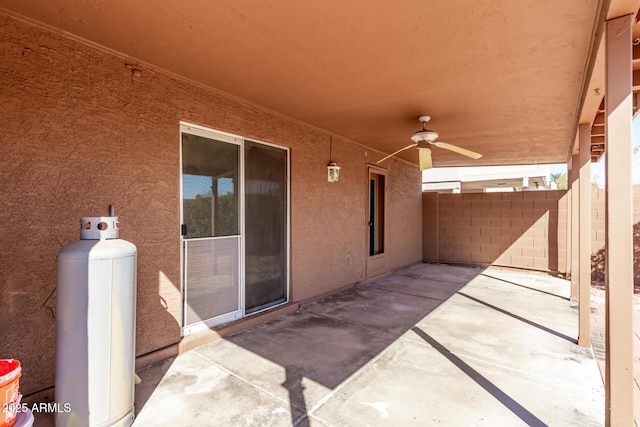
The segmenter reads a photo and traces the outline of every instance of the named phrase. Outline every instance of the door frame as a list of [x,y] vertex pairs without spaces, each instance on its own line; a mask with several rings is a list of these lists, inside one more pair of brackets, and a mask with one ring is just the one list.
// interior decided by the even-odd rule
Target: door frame
[[[378,276],[387,272],[388,266],[388,228],[387,224],[388,190],[388,170],[375,165],[367,164],[367,179],[366,183],[367,195],[367,200],[365,212],[365,225],[366,235],[365,239],[366,243],[366,279]],[[384,176],[384,185],[383,189],[384,197],[382,209],[383,209],[383,252],[375,255],[370,255],[370,230],[371,194],[370,182],[373,174]]]
[[[239,319],[252,316],[288,304],[290,300],[291,252],[291,157],[289,148],[281,145],[266,142],[251,138],[245,138],[241,136],[186,122],[179,121],[179,142],[178,146],[179,156],[178,170],[179,178],[179,226],[184,223],[182,171],[182,134],[186,133],[234,144],[239,146],[239,202],[238,206],[240,223],[238,228],[240,237],[239,252],[239,307],[237,311],[190,325],[186,325],[186,312],[185,308],[187,291],[185,284],[185,262],[184,239],[179,229],[180,274],[181,316],[180,334],[183,336],[203,331]],[[285,239],[286,245],[285,258],[285,300],[281,302],[250,313],[246,313],[245,294],[245,187],[244,164],[244,141],[251,141],[251,142],[284,150],[286,154],[286,178]]]

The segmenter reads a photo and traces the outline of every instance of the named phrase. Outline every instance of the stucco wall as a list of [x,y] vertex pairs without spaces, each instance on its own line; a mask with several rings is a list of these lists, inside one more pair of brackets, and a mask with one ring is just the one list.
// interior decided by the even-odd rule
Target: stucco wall
[[[2,338],[0,342],[0,357],[20,358],[24,367],[21,389],[24,395],[53,385],[55,366],[55,298],[43,304],[56,285],[56,252],[64,245],[79,238],[78,217],[104,215],[109,204],[114,204],[121,221],[121,237],[137,244],[139,254],[137,316],[137,355],[145,354],[178,341],[181,315],[179,213],[179,124],[180,120],[291,148],[291,294],[293,302],[310,298],[364,279],[366,254],[366,227],[367,163],[374,163],[382,154],[334,135],[333,158],[342,168],[339,183],[328,183],[326,179],[330,137],[328,133],[151,68],[0,14],[0,159],[0,201],[0,285]],[[388,242],[389,270],[421,260],[421,212],[420,173],[416,167],[394,159],[387,163],[389,191]]]
[[[566,265],[566,191],[540,191],[534,192],[441,194],[423,193],[423,214],[424,218],[423,259],[429,261],[514,267],[556,272],[565,272]],[[434,221],[438,222],[436,226],[428,225]]]

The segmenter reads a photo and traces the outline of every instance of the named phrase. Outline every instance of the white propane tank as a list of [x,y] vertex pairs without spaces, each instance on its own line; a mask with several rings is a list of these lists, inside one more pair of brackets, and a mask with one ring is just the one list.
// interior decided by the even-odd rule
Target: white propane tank
[[132,243],[119,239],[118,218],[113,215],[109,217],[81,217],[81,240],[66,245],[58,252],[57,287],[57,321],[55,399],[60,409],[56,414],[55,423],[57,427],[130,426],[134,418],[134,396],[135,326],[137,249]]

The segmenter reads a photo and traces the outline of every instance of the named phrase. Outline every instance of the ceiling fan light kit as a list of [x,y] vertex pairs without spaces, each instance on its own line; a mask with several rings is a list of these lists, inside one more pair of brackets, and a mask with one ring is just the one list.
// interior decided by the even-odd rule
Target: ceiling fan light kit
[[422,124],[422,130],[413,133],[410,138],[414,143],[395,152],[385,157],[377,162],[378,164],[390,158],[407,149],[414,147],[419,150],[419,156],[420,170],[433,168],[431,154],[431,145],[444,149],[475,159],[482,158],[481,154],[450,144],[439,141],[436,142],[439,136],[437,132],[426,129],[426,123],[430,121],[430,116],[424,115],[417,118]]

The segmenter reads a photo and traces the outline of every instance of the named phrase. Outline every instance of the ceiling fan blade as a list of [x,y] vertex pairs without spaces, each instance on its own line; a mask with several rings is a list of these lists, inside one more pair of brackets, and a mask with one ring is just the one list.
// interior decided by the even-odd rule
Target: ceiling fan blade
[[482,155],[478,153],[450,144],[442,142],[436,142],[432,144],[437,146],[437,147],[445,149],[474,159],[478,159],[482,157]]
[[433,168],[432,164],[431,149],[427,148],[420,148],[419,150],[418,148],[419,154],[419,158],[420,170],[424,170]]
[[417,146],[417,142],[413,144],[409,145],[391,154],[376,162],[376,164],[378,164],[388,159],[405,150],[413,147]]

